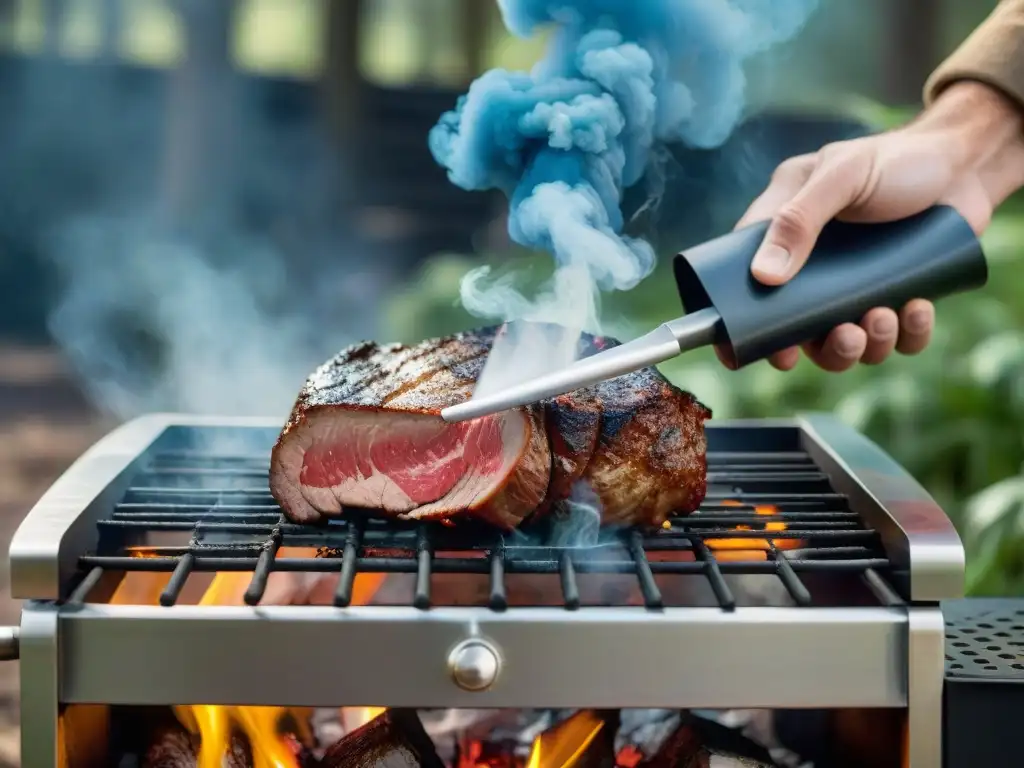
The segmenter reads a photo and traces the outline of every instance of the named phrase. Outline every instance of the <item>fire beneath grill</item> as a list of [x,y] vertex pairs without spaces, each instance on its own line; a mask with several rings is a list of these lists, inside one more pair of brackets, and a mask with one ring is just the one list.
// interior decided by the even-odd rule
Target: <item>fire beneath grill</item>
[[[284,733],[275,736],[285,747],[273,756],[255,749],[238,730],[224,737],[225,748],[219,752],[214,764],[222,768],[491,768],[778,768],[767,751],[732,729],[688,712],[624,710],[620,713],[585,710],[567,713],[495,712],[456,732],[439,730],[431,712],[389,708],[324,749],[308,750],[298,738]],[[154,730],[152,741],[141,759],[142,768],[173,768],[202,765],[206,752],[196,757],[196,737],[180,725],[166,724]],[[629,713],[646,721],[646,728],[627,727],[625,720]],[[540,728],[544,728],[525,747],[523,741]]]
[[[804,542],[794,539],[742,538],[725,537],[727,538],[709,538],[706,542],[708,548],[715,552],[718,561],[739,560],[766,560],[772,545],[778,550],[794,550],[804,546]],[[754,505],[755,516],[774,518],[780,512],[776,506],[767,504]],[[780,520],[767,520],[762,529],[767,532],[784,532],[787,528],[786,523]],[[736,500],[722,500],[722,506],[742,509],[745,505]],[[735,525],[734,531],[750,531],[754,528],[749,525]]]
[[[367,707],[345,707],[330,713],[299,708],[235,706],[181,705],[172,708],[176,722],[160,725],[140,763],[146,768],[161,766],[195,766],[199,768],[307,768],[314,766],[398,765],[461,768],[558,768],[600,766],[631,768],[685,765],[747,766],[774,765],[764,750],[758,751],[741,736],[688,713],[654,710],[612,712],[426,711],[422,713]],[[292,572],[271,572],[268,577],[260,604],[331,604],[340,574],[315,575]],[[202,592],[179,587],[177,602],[214,606],[243,606],[252,581],[251,572],[217,572]],[[168,590],[174,575],[170,571],[128,571],[109,601],[114,604],[157,605]],[[800,548],[801,540],[754,538],[708,537],[707,545],[720,559],[763,560],[772,546],[780,550]],[[350,605],[370,604],[389,578],[386,574],[362,572],[353,577]],[[772,505],[755,506],[755,515],[776,518],[762,526],[746,524],[733,526],[736,531],[784,532],[786,528]],[[277,552],[279,558],[317,559],[324,551],[307,547],[281,547]],[[160,547],[128,547],[132,558],[160,557]],[[643,604],[639,589],[627,602]],[[738,502],[726,502],[722,506],[744,506]]]
[[[180,705],[173,708],[176,718],[191,738],[185,739],[173,730],[166,731],[162,738],[166,741],[157,751],[172,749],[176,744],[193,751],[196,768],[222,768],[226,757],[237,753],[236,742],[241,740],[244,753],[250,755],[253,768],[301,768],[301,755],[315,743],[308,712],[278,707]],[[109,601],[113,604],[156,604],[171,580],[171,573],[127,573]],[[198,601],[198,605],[242,606],[252,577],[246,573],[221,572],[216,574]],[[358,574],[354,585],[352,605],[367,604],[383,582],[385,574]],[[298,593],[286,574],[274,574],[263,604],[294,601]],[[347,729],[354,730],[371,721],[385,710],[377,708],[343,708],[338,716]],[[316,557],[317,550],[309,548],[282,548],[278,553],[284,557]],[[137,557],[153,556],[150,550],[138,549],[132,553]]]

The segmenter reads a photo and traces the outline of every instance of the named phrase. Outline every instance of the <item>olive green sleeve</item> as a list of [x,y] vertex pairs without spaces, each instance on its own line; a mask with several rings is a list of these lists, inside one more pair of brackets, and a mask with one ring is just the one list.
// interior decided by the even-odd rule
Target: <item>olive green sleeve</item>
[[1024,109],[1024,0],[1002,0],[989,16],[929,77],[924,90],[924,104],[930,105],[944,89],[955,82],[965,80],[981,82],[1000,90]]

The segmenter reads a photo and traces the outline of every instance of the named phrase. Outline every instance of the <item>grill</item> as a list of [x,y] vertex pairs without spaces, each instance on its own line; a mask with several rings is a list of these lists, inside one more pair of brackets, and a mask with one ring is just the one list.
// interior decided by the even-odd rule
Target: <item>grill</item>
[[[581,605],[576,573],[633,574],[647,609],[665,606],[654,574],[691,574],[705,577],[720,608],[733,611],[737,604],[725,574],[775,574],[795,605],[812,605],[812,596],[800,573],[858,574],[886,605],[902,601],[879,574],[890,569],[877,532],[865,526],[805,451],[731,452],[732,442],[749,443],[749,428],[719,442],[712,431],[712,445],[724,449],[709,453],[709,495],[701,509],[690,517],[672,517],[661,531],[646,535],[638,531],[596,533],[588,543],[552,544],[551,539],[581,538],[573,518],[547,526],[548,530],[506,535],[485,529],[456,530],[440,525],[400,524],[363,515],[318,529],[287,522],[267,487],[269,451],[274,435],[268,432],[255,455],[220,456],[195,447],[160,451],[147,460],[109,516],[100,520],[97,553],[79,559],[88,574],[69,599],[80,604],[108,571],[170,571],[174,573],[160,603],[170,607],[192,571],[252,571],[253,577],[244,599],[252,606],[261,601],[270,571],[339,572],[341,576],[333,602],[336,607],[348,607],[357,573],[415,573],[412,605],[423,610],[430,608],[432,573],[489,575],[489,607],[496,611],[508,608],[505,574],[559,574],[564,608],[575,611]],[[746,541],[768,553],[764,561],[736,560],[719,562],[714,545],[722,539]],[[172,532],[189,535],[184,546],[148,546],[144,559],[129,552],[134,543]],[[276,557],[280,547],[315,547],[320,559]],[[772,536],[802,543],[795,556],[779,550]]]
[[[963,766],[943,759],[943,743],[955,743],[943,718],[964,702],[998,677],[1000,668],[976,680],[954,665],[953,636],[972,619],[941,603],[962,596],[964,548],[945,514],[914,480],[868,439],[826,415],[791,420],[709,423],[709,495],[699,511],[653,532],[599,531],[572,517],[555,516],[532,528],[504,535],[472,526],[408,525],[355,512],[326,526],[297,526],[283,519],[267,488],[267,457],[279,426],[269,421],[154,415],[128,423],[99,442],[60,478],[26,518],[11,544],[12,592],[25,601],[20,629],[9,633],[8,656],[20,655],[24,766],[57,766],[58,712],[67,704],[164,705],[180,703],[331,707],[348,704],[400,708],[634,708],[900,709],[906,712],[911,767]],[[257,606],[274,571],[338,574],[332,605]],[[191,573],[233,571],[251,574],[244,606],[186,605],[180,595]],[[125,572],[156,571],[172,574],[157,606],[113,605],[105,601]],[[372,606],[350,604],[357,575],[391,573],[409,589]],[[438,585],[485,580],[484,598],[472,604],[453,603]],[[549,579],[552,598],[542,604],[517,594],[516,579]],[[614,578],[627,585],[628,600],[588,589],[588,581]],[[285,556],[291,546],[316,550],[317,557]],[[736,556],[749,546],[758,556]]]

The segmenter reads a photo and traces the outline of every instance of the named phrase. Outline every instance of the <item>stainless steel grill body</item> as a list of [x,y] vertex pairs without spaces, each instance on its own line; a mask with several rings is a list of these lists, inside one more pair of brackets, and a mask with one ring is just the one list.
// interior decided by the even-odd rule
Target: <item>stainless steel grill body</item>
[[[156,415],[130,422],[98,443],[61,477],[27,517],[11,544],[12,591],[26,602],[20,632],[24,766],[56,766],[58,706],[66,703],[454,707],[617,707],[774,708],[908,707],[912,768],[941,766],[942,689],[944,670],[944,628],[938,601],[962,595],[964,559],[962,544],[946,515],[915,481],[872,442],[828,416],[812,416],[790,421],[713,423],[708,429],[723,442],[742,436],[751,451],[771,451],[776,437],[789,434],[868,530],[876,531],[882,558],[863,556],[860,571],[875,599],[871,604],[832,606],[802,604],[790,583],[793,607],[731,607],[716,590],[718,607],[662,607],[645,592],[646,607],[529,608],[390,606],[348,607],[121,606],[82,602],[83,581],[101,575],[101,526],[123,528],[112,513],[170,435],[215,430],[276,430],[273,422]],[[261,550],[235,560],[232,569],[257,572]],[[797,559],[768,566],[785,582],[784,571],[804,568]],[[716,562],[703,560],[697,577],[715,582]],[[682,532],[698,552],[704,537],[695,527]],[[183,568],[179,553],[164,570]],[[345,557],[329,567],[345,571]]]

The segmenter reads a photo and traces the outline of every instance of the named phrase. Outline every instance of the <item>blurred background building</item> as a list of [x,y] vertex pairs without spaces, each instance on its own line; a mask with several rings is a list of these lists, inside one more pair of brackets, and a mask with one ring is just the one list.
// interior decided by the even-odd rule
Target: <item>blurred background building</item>
[[[459,278],[480,262],[544,270],[548,256],[521,254],[506,241],[501,197],[463,192],[449,183],[426,149],[429,129],[476,75],[492,67],[528,68],[543,51],[544,39],[516,40],[504,30],[494,0],[0,0],[0,544],[50,481],[103,430],[137,412],[159,408],[227,413],[282,413],[313,364],[358,337],[412,339],[478,324],[457,305]],[[832,377],[804,364],[788,375],[760,366],[728,375],[711,359],[691,356],[664,369],[714,408],[716,416],[782,416],[806,409],[831,409],[884,445],[949,508],[967,539],[972,592],[1016,592],[1024,583],[1024,265],[1024,209],[1016,198],[1004,206],[984,239],[994,266],[991,284],[984,292],[945,303],[935,344],[925,355]],[[917,107],[926,75],[995,5],[994,0],[824,0],[800,37],[749,67],[748,120],[724,147],[707,153],[676,147],[667,191],[657,211],[636,223],[664,255],[727,229],[785,156],[898,122]],[[679,312],[668,274],[661,270],[627,295],[608,298],[608,316],[617,328],[638,330]],[[15,760],[16,747],[5,742],[0,706],[0,764]],[[17,681],[3,678],[0,693],[11,697]]]

